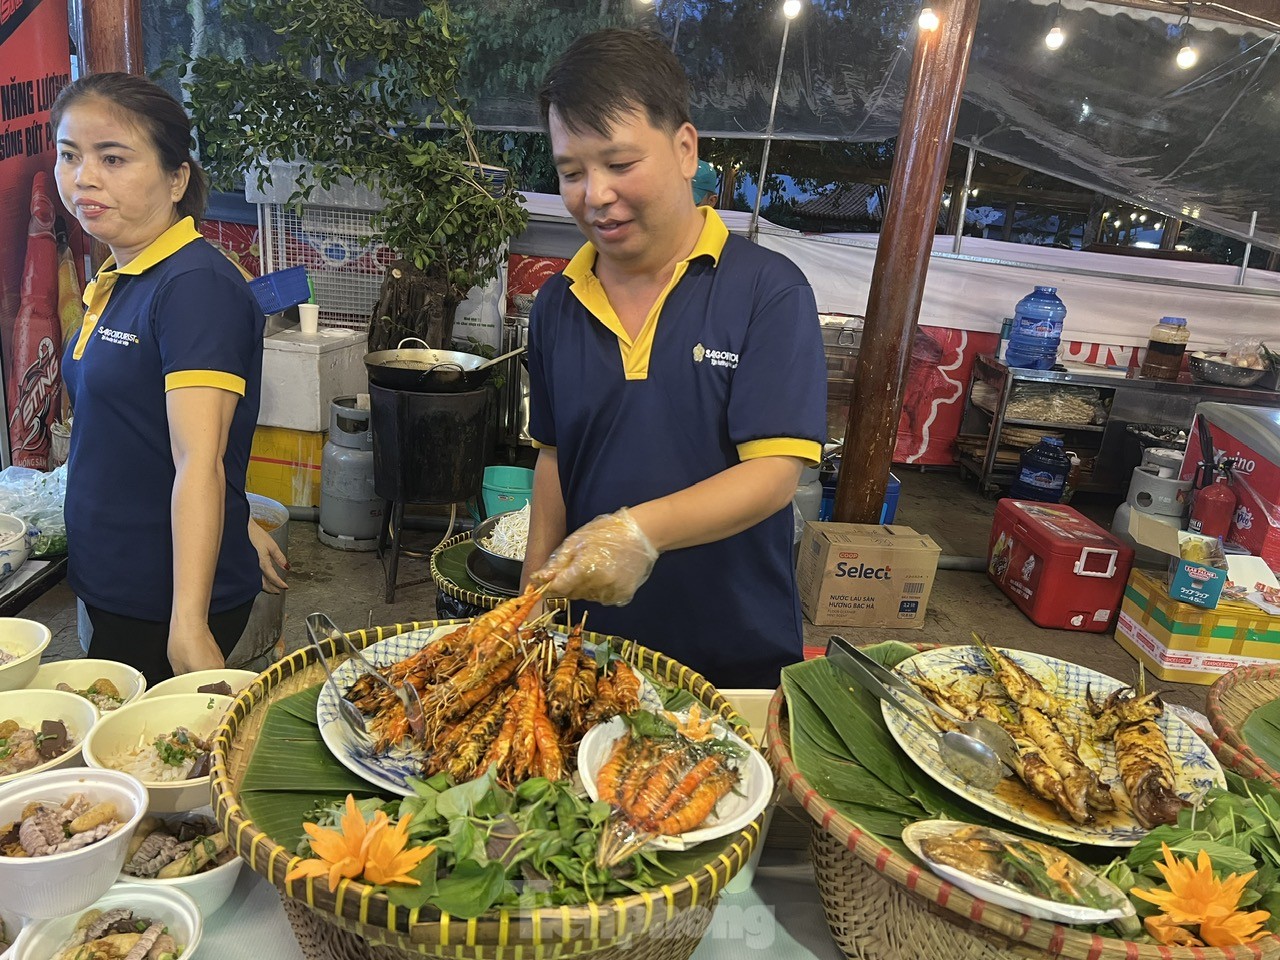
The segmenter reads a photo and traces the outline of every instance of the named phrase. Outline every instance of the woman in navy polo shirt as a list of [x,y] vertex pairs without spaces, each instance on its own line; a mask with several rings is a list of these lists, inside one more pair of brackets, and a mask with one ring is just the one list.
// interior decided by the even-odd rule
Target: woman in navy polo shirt
[[152,683],[178,673],[221,667],[243,631],[261,582],[244,484],[259,400],[264,317],[238,268],[200,236],[196,226],[208,194],[203,173],[190,152],[190,123],[181,105],[153,82],[129,74],[103,73],[81,79],[63,91],[51,111],[57,142],[56,174],[60,196],[87,232],[112,252],[85,293],[86,319],[64,356],[63,374],[75,410],[66,499],[70,586],[87,607],[93,633],[88,655],[125,661],[141,669]]

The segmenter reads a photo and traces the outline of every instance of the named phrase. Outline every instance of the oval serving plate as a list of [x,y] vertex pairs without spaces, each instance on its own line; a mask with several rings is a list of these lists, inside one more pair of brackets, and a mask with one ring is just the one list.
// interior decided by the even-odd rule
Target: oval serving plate
[[[741,778],[736,788],[723,797],[701,828],[677,835],[656,837],[646,846],[662,850],[685,850],[704,842],[739,832],[754,820],[768,805],[773,795],[774,781],[772,771],[764,757],[718,720],[712,728],[718,738],[727,737],[745,752],[745,756],[737,765]],[[620,716],[609,721],[591,728],[583,737],[579,749],[579,771],[585,788],[592,801],[598,801],[595,777],[612,752],[614,744],[629,733],[626,723]],[[683,719],[688,719],[688,710],[675,712]]]
[[[422,757],[413,748],[401,746],[384,753],[375,753],[371,743],[353,735],[341,721],[338,712],[338,693],[326,680],[317,699],[317,721],[323,742],[336,759],[351,772],[371,783],[394,794],[407,797],[414,795],[407,778],[421,776]],[[385,668],[416,653],[432,642],[456,630],[460,624],[456,622],[431,629],[409,632],[379,641],[363,649],[363,654],[375,667]],[[362,675],[361,669],[349,658],[334,669],[334,680],[344,692]],[[652,685],[640,674],[642,704],[661,706],[661,701]],[[558,646],[563,646],[565,634],[552,632]],[[590,644],[583,644],[587,653],[595,650]]]
[[[1080,905],[1066,904],[1033,895],[977,877],[955,867],[932,860],[922,852],[922,842],[933,837],[946,836],[958,829],[972,825],[956,821],[926,820],[910,824],[903,830],[902,841],[915,856],[932,871],[974,896],[993,904],[1011,909],[1034,918],[1076,925],[1088,925],[1104,923],[1136,914],[1135,908],[1120,889],[1101,877],[1097,877],[1097,882],[1123,905],[1109,911]],[[997,838],[1014,841],[1018,838],[991,831]]]
[[[1089,824],[1077,824],[1045,801],[1031,794],[1015,776],[1007,778],[993,791],[979,790],[960,779],[942,762],[935,739],[886,706],[882,706],[886,726],[903,751],[929,776],[966,800],[1010,822],[1057,839],[1102,846],[1127,847],[1135,845],[1149,832],[1134,819],[1115,763],[1114,750],[1109,742],[1081,750],[1081,758],[1111,784],[1118,808]],[[1157,722],[1166,738],[1174,764],[1176,793],[1184,799],[1195,800],[1213,786],[1227,786],[1219,762],[1188,724],[1167,708]],[[1049,693],[1080,705],[1082,712],[1087,688],[1097,700],[1126,685],[1112,677],[1066,661],[1029,652],[1002,648],[1002,652],[1041,682]],[[922,652],[900,663],[895,669],[906,677],[921,676],[946,686],[971,682],[977,689],[992,672],[975,646],[948,646]]]

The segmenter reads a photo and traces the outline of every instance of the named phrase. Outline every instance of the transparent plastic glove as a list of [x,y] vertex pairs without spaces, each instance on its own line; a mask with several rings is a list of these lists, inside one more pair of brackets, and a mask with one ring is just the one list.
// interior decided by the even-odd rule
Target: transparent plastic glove
[[637,590],[648,579],[659,553],[625,507],[615,513],[597,517],[567,537],[553,553],[547,563],[530,578],[534,586],[546,585],[548,595],[599,602],[608,605],[620,606],[630,602]]

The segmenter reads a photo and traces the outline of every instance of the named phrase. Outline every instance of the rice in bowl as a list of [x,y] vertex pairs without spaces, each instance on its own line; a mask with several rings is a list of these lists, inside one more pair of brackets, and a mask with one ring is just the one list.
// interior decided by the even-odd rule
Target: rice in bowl
[[208,775],[211,743],[180,725],[168,733],[156,736],[143,732],[134,745],[107,754],[103,759],[107,767],[134,775],[144,782],[169,783]]

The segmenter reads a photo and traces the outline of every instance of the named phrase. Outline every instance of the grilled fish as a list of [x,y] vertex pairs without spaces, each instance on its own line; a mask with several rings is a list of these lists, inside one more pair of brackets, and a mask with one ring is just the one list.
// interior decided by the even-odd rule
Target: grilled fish
[[1147,719],[1134,723],[1123,723],[1114,731],[1116,762],[1122,781],[1131,800],[1134,814],[1143,827],[1150,829],[1160,825],[1176,823],[1180,811],[1189,805],[1174,792],[1175,779],[1172,760],[1164,734],[1153,720]]
[[1070,721],[1068,703],[1046,691],[1039,681],[1008,657],[984,641],[974,632],[973,639],[990,665],[997,680],[1003,685],[1009,696],[1018,706],[1033,708],[1056,720]]

